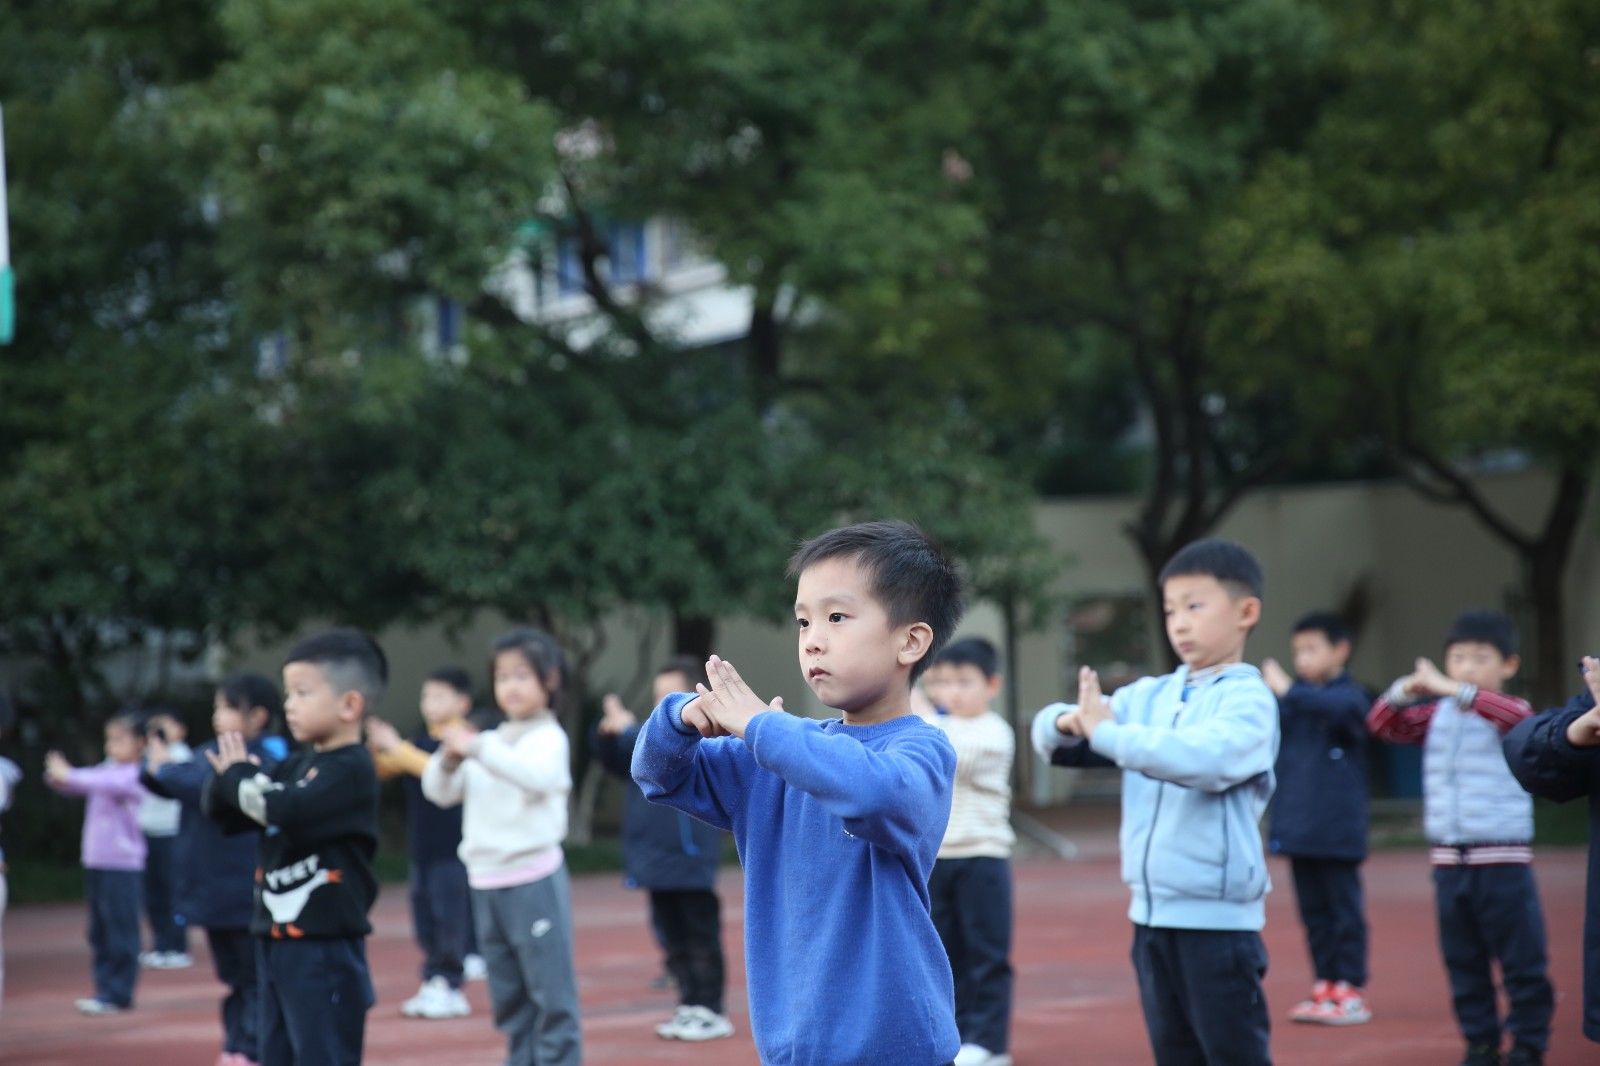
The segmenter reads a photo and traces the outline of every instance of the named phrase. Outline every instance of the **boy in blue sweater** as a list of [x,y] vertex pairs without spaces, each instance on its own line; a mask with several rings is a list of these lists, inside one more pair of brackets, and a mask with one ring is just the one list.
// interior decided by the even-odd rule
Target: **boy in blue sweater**
[[1036,715],[1031,736],[1038,754],[1057,765],[1114,765],[1123,769],[1121,841],[1123,879],[1131,890],[1132,953],[1147,1030],[1157,1066],[1253,1066],[1270,1063],[1268,1013],[1261,983],[1268,961],[1260,935],[1269,884],[1258,825],[1274,787],[1273,769],[1279,741],[1278,705],[1255,667],[1242,662],[1247,637],[1260,618],[1263,577],[1258,563],[1246,549],[1227,540],[1202,540],[1180,550],[1160,573],[1167,636],[1183,664],[1175,673],[1137,680],[1104,698],[1094,669],[1080,669],[1078,705],[1051,704]]
[[1362,992],[1367,978],[1367,935],[1360,870],[1368,849],[1368,695],[1345,670],[1351,653],[1351,632],[1337,615],[1313,611],[1295,624],[1292,637],[1294,677],[1271,658],[1262,663],[1263,678],[1278,698],[1282,740],[1276,767],[1277,791],[1272,802],[1268,840],[1271,853],[1289,858],[1299,910],[1313,962],[1314,982],[1311,995],[1290,1011],[1292,1021],[1331,1025],[1361,1024],[1372,1017]]
[[928,881],[949,815],[956,757],[947,737],[910,711],[910,685],[953,631],[962,611],[961,582],[953,565],[923,532],[903,522],[874,522],[834,530],[801,545],[789,569],[798,579],[795,610],[800,668],[813,693],[842,716],[820,722],[783,713],[782,701],[757,698],[730,664],[714,655],[708,663],[709,686],[667,696],[641,729],[631,769],[646,796],[732,832],[746,873],[746,963],[753,1034],[766,1066],[942,1066],[959,1050],[951,970],[930,916]]

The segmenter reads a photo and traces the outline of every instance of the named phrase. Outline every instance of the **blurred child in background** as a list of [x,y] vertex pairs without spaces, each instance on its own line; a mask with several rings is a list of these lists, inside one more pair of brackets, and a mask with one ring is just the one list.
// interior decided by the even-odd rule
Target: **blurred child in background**
[[[140,955],[141,966],[157,969],[181,969],[193,965],[187,949],[187,931],[178,919],[175,909],[175,882],[179,874],[176,862],[181,810],[179,801],[152,792],[146,796],[139,809],[139,826],[146,839],[147,851],[143,883],[146,918],[151,930],[151,949]],[[168,709],[146,713],[145,722],[147,761],[151,750],[160,750],[163,763],[176,764],[187,762],[194,756],[186,742],[187,728],[176,714]]]
[[467,871],[458,854],[462,837],[462,812],[459,806],[440,807],[422,793],[421,776],[445,733],[465,725],[473,703],[470,677],[459,667],[447,666],[432,670],[423,683],[419,701],[423,726],[408,739],[402,739],[392,725],[376,718],[368,721],[368,743],[373,752],[380,780],[402,776],[406,795],[409,898],[415,938],[423,953],[422,983],[417,994],[400,1005],[406,1017],[440,1019],[470,1015],[470,1005],[461,990],[472,919]]
[[1270,808],[1269,850],[1290,859],[1297,901],[1313,964],[1314,982],[1310,996],[1291,1010],[1293,1021],[1334,1025],[1361,1024],[1372,1016],[1362,991],[1367,981],[1367,932],[1359,867],[1368,853],[1368,735],[1365,721],[1370,699],[1345,670],[1352,650],[1349,630],[1337,616],[1319,611],[1297,621],[1292,634],[1294,677],[1271,658],[1262,663],[1263,677],[1278,699],[1282,740],[1276,765],[1277,789]]
[[[22,780],[22,772],[15,762],[0,755],[0,814],[4,814],[10,807],[16,787]],[[0,932],[2,932],[8,892],[6,858],[4,849],[0,846]],[[0,738],[8,731],[11,723],[11,705],[4,693],[0,693]],[[0,937],[0,1003],[3,1003],[4,977],[4,960],[3,937]]]
[[[216,1066],[253,1066],[259,1054],[258,1012],[259,1006],[254,939],[250,932],[260,834],[254,829],[230,835],[201,811],[201,798],[212,771],[208,757],[220,751],[216,739],[201,747],[199,759],[170,762],[164,742],[152,732],[147,739],[146,770],[141,780],[149,791],[182,804],[176,854],[175,911],[182,926],[204,928],[215,974],[227,990],[220,1007],[224,1043]],[[283,698],[272,679],[248,672],[226,678],[214,693],[212,727],[217,738],[234,732],[243,737],[248,755],[258,763],[260,772],[270,775],[289,753],[285,740],[271,731]]]
[[93,958],[94,995],[76,1000],[76,1009],[89,1016],[112,1015],[131,1008],[137,979],[143,870],[147,845],[138,825],[138,811],[147,794],[139,782],[144,739],[138,716],[122,713],[107,722],[104,732],[104,761],[94,767],[74,768],[57,750],[47,753],[45,767],[46,782],[60,794],[87,797],[82,839],[82,855],[89,920],[88,936]]
[[[680,1004],[672,1017],[655,1027],[658,1037],[696,1042],[730,1036],[735,1029],[724,1013],[725,964],[721,941],[720,901],[714,887],[725,835],[715,828],[667,806],[649,803],[632,779],[630,766],[641,727],[636,716],[613,693],[604,697],[604,713],[596,731],[596,755],[607,770],[625,781],[626,795],[623,828],[624,863],[628,883],[649,891],[651,923],[663,942],[669,972],[678,988]],[[663,665],[653,680],[653,706],[673,692],[690,691],[707,680],[702,659],[682,655]]]

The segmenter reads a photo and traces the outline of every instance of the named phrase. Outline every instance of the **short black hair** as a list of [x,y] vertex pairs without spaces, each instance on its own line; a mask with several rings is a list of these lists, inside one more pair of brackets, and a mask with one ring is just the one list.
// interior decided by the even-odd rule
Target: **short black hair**
[[138,706],[122,707],[106,719],[105,725],[106,729],[116,728],[127,732],[140,741],[145,740],[146,736],[145,728],[146,719],[142,710]]
[[992,678],[1000,674],[1000,655],[992,642],[980,637],[971,637],[953,642],[940,652],[934,660],[933,665],[970,666],[976,667],[986,678]]
[[789,561],[788,575],[796,578],[809,567],[834,558],[854,559],[867,571],[871,595],[885,607],[891,627],[922,621],[933,630],[930,650],[911,668],[910,680],[915,681],[943,647],[958,624],[964,610],[962,579],[954,563],[928,534],[908,522],[893,520],[862,523],[832,530],[802,543]]
[[671,673],[680,673],[687,679],[690,690],[697,684],[709,684],[704,659],[694,655],[675,655],[657,669],[655,677]]
[[1292,633],[1319,632],[1323,634],[1331,646],[1343,642],[1351,642],[1353,638],[1350,628],[1339,615],[1329,611],[1312,611],[1301,617],[1293,626]]
[[1503,657],[1508,658],[1518,653],[1519,642],[1517,630],[1511,619],[1502,612],[1490,610],[1469,610],[1459,615],[1453,623],[1445,638],[1445,649],[1459,643],[1483,643],[1495,647]]
[[463,668],[453,665],[446,665],[431,670],[425,677],[425,682],[437,682],[448,686],[460,694],[469,698],[473,695],[472,683],[469,675]]
[[336,628],[307,637],[293,646],[285,657],[284,664],[305,663],[320,667],[337,694],[355,690],[363,696],[363,712],[370,712],[382,698],[388,682],[388,665],[386,656],[375,640],[363,631],[353,628]]
[[1251,552],[1238,543],[1220,538],[1208,538],[1190,543],[1173,555],[1160,571],[1158,582],[1163,587],[1169,579],[1181,576],[1211,576],[1236,595],[1248,595],[1262,600],[1264,593],[1264,576],[1259,563]]
[[491,678],[493,674],[493,660],[502,653],[512,651],[519,653],[532,668],[548,694],[552,696],[560,689],[568,670],[565,656],[558,642],[545,631],[532,627],[519,627],[502,634],[493,641],[491,652]]

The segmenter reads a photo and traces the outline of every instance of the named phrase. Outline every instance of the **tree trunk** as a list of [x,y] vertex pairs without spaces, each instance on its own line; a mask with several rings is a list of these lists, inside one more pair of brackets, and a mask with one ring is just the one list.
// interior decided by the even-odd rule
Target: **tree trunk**
[[1558,555],[1543,543],[1527,558],[1526,577],[1532,620],[1533,649],[1528,674],[1530,696],[1538,708],[1564,704],[1568,690],[1581,683],[1569,668],[1564,638],[1565,613],[1562,583],[1567,561],[1564,553]]
[[716,623],[714,618],[703,616],[685,616],[673,613],[673,648],[675,654],[692,655],[700,659],[708,658],[714,649],[715,629]]

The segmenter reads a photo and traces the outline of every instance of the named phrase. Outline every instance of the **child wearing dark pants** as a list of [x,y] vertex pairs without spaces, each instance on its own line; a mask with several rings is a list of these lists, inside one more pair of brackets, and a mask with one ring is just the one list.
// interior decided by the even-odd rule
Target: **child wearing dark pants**
[[924,680],[924,689],[938,711],[929,720],[947,735],[956,753],[956,769],[949,820],[929,882],[931,916],[948,955],[953,975],[957,1026],[963,1041],[954,1066],[1011,1066],[1008,1050],[1013,976],[1010,958],[1012,935],[1012,883],[1010,856],[1016,838],[1010,824],[1011,798],[1010,777],[1015,754],[1015,735],[1012,726],[990,708],[1002,685],[998,650],[982,637],[955,641],[937,655]]
[[1472,610],[1457,617],[1445,639],[1445,671],[1426,659],[1417,659],[1414,672],[1399,679],[1370,708],[1369,730],[1384,741],[1424,744],[1424,823],[1434,875],[1439,936],[1458,1026],[1467,1043],[1466,1066],[1500,1066],[1503,1031],[1492,972],[1497,962],[1511,1007],[1504,1026],[1515,1043],[1503,1061],[1509,1066],[1533,1066],[1544,1061],[1555,999],[1548,975],[1542,914],[1531,868],[1533,825],[1532,799],[1513,776],[1502,753],[1502,736],[1533,713],[1528,702],[1501,692],[1519,668],[1516,631],[1504,613]]
[[[223,1039],[217,1066],[253,1066],[259,1053],[259,1004],[255,952],[256,939],[251,933],[259,832],[228,833],[201,811],[202,795],[213,770],[204,754],[218,752],[215,740],[201,747],[202,758],[174,762],[163,739],[152,734],[147,741],[146,769],[140,780],[149,792],[180,802],[176,857],[179,874],[175,894],[175,911],[186,927],[204,928],[215,974],[226,990],[220,1006]],[[283,738],[266,733],[275,709],[283,703],[275,682],[258,674],[239,674],[225,679],[215,693],[212,724],[217,737],[230,732],[243,734],[249,755],[268,773],[288,754]]]
[[104,749],[107,759],[95,767],[73,768],[60,753],[52,751],[46,756],[45,773],[47,783],[58,793],[87,797],[82,846],[88,916],[88,936],[93,958],[94,995],[76,1000],[76,1009],[89,1016],[113,1015],[131,1007],[138,974],[143,871],[147,847],[136,816],[146,793],[139,783],[143,738],[137,717],[122,714],[106,723]]
[[1587,797],[1589,810],[1589,842],[1583,953],[1584,962],[1582,1028],[1586,1038],[1600,1044],[1600,707],[1600,657],[1587,656],[1581,661],[1586,688],[1561,709],[1554,709],[1514,727],[1505,737],[1502,750],[1515,777],[1531,794],[1559,803]]
[[251,931],[257,936],[257,977],[260,1006],[259,1063],[265,1066],[356,1066],[361,1062],[366,1014],[375,1000],[363,946],[371,927],[367,917],[378,890],[372,864],[377,840],[378,782],[372,759],[361,742],[364,713],[379,700],[387,679],[387,662],[375,642],[359,630],[333,630],[302,641],[291,649],[283,669],[286,717],[291,733],[303,746],[268,773],[252,763],[242,734],[224,733],[207,759],[214,771],[203,792],[202,808],[227,829],[263,829],[260,846],[260,866]]
[[1132,897],[1129,915],[1135,926],[1132,954],[1146,1026],[1157,1066],[1263,1066],[1270,1062],[1268,1013],[1262,985],[1268,959],[1260,935],[1269,883],[1258,825],[1274,787],[1273,769],[1279,741],[1278,704],[1256,668],[1242,662],[1246,638],[1260,617],[1263,576],[1254,556],[1232,541],[1210,540],[1193,543],[1176,554],[1160,574],[1168,638],[1184,664],[1174,673],[1124,685],[1106,699],[1092,668],[1080,669],[1078,705],[1051,704],[1036,715],[1031,736],[1036,752],[1055,765],[1117,765],[1122,771],[1122,874]]
[[[679,1005],[672,1016],[655,1027],[658,1037],[696,1042],[731,1036],[735,1029],[724,1013],[725,965],[721,941],[720,901],[714,889],[725,833],[672,808],[648,802],[632,778],[630,766],[642,726],[615,694],[606,696],[594,739],[596,754],[605,768],[624,782],[623,850],[627,883],[649,891],[650,921],[666,954],[666,968],[678,987]],[[656,704],[673,692],[690,690],[707,681],[703,662],[693,657],[677,657],[662,666],[652,682]]]
[[1368,735],[1365,718],[1371,699],[1345,670],[1352,648],[1349,630],[1336,615],[1316,611],[1298,620],[1292,633],[1293,677],[1271,658],[1262,663],[1263,678],[1278,698],[1282,739],[1275,769],[1277,786],[1269,812],[1268,851],[1288,858],[1313,966],[1312,994],[1293,1008],[1289,1016],[1296,1022],[1336,1025],[1362,1024],[1372,1017],[1363,992],[1367,979],[1367,933],[1360,868],[1368,850]]

